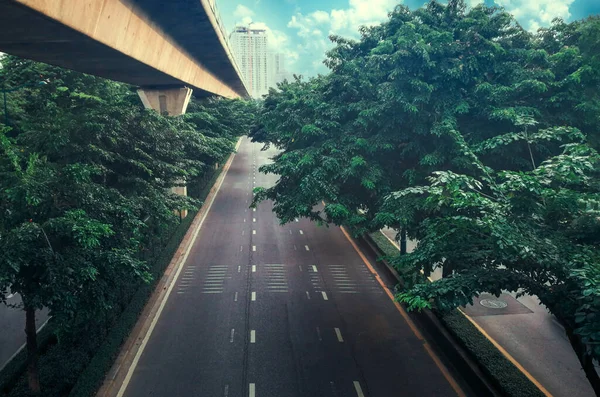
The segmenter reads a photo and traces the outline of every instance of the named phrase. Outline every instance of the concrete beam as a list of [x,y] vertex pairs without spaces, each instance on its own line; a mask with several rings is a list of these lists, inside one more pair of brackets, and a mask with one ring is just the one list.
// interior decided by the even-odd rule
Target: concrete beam
[[[17,4],[44,18],[36,18],[32,14],[30,21],[36,20],[36,24],[28,23],[27,28],[35,33],[13,34],[10,29],[5,33],[1,26],[0,47],[7,52],[71,68],[77,70],[135,84],[136,80],[135,73],[124,74],[121,69],[113,65],[119,57],[107,53],[109,59],[99,59],[94,51],[85,51],[93,47],[93,43],[98,43],[125,56],[121,63],[126,65],[129,59],[139,63],[138,72],[148,66],[162,75],[168,76],[173,80],[209,93],[229,98],[235,98],[246,95],[245,87],[239,85],[239,80],[233,83],[238,86],[234,88],[229,83],[210,71],[207,67],[191,55],[168,35],[141,10],[128,1],[118,0],[10,0],[5,3],[0,1],[0,12],[6,11],[18,15],[27,16],[18,9],[10,6]],[[62,57],[53,60],[51,51],[43,46],[61,46],[56,52],[62,51]],[[109,69],[102,67],[104,61],[111,65]],[[52,27],[50,21],[54,22],[63,27]],[[161,84],[157,81],[149,81],[145,84]],[[68,54],[72,56],[68,59],[64,59]],[[94,62],[85,62],[93,58]],[[34,48],[38,53],[32,54]],[[13,32],[19,30],[13,27]],[[60,33],[60,37],[53,36]]]
[[142,88],[138,89],[137,92],[145,108],[155,110],[163,115],[170,116],[176,116],[185,114],[188,105],[192,94],[192,89],[185,87],[180,88],[172,88],[162,89]]

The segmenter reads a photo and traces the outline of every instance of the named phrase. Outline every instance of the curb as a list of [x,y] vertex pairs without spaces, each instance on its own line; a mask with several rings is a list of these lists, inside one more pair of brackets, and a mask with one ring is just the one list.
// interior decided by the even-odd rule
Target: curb
[[[436,349],[444,355],[448,364],[451,364],[454,370],[460,374],[473,395],[480,397],[486,396],[499,397],[502,395],[495,386],[489,381],[477,362],[471,358],[470,353],[454,338],[431,310],[425,309],[420,312],[409,312],[409,315],[422,331],[426,333],[428,341],[432,342]],[[357,239],[363,246],[371,254],[378,258],[385,255],[377,246],[369,235],[364,235]],[[389,273],[398,283],[403,284],[401,277],[393,267],[384,259],[381,259],[376,262],[381,263],[386,267],[380,269]]]

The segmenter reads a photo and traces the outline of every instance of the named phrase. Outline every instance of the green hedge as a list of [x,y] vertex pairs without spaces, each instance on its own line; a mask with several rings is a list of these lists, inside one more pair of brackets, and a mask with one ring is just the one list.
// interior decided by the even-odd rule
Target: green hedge
[[[42,394],[46,397],[89,397],[95,394],[120,351],[122,345],[135,325],[149,298],[188,230],[198,211],[189,211],[188,216],[179,223],[164,246],[156,250],[157,256],[151,263],[150,271],[154,280],[149,283],[141,283],[124,309],[110,324],[106,324],[106,329],[100,329],[56,343],[51,323],[42,330],[39,335],[40,350],[39,367]],[[0,373],[0,397],[29,397],[26,373],[26,352],[22,350]],[[204,201],[224,167],[220,168],[195,181],[191,195],[199,200]]]
[[[483,372],[487,374],[489,379],[505,396],[514,397],[544,397],[543,393],[486,338],[466,317],[456,310],[444,314],[434,312],[459,343],[470,353],[472,357],[479,365]],[[369,234],[381,252],[388,256],[398,255],[399,251],[380,231]]]

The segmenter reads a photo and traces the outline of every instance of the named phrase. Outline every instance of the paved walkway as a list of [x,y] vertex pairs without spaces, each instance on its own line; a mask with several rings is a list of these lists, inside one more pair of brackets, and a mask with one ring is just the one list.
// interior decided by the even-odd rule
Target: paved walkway
[[[593,397],[594,393],[570,345],[562,327],[535,296],[525,296],[515,299],[515,294],[502,294],[499,298],[501,308],[487,308],[479,302],[487,298],[494,299],[489,306],[494,306],[497,297],[483,295],[474,300],[474,305],[464,308],[464,312],[487,333],[488,337],[494,340],[501,346],[554,397]],[[383,229],[382,232],[393,241],[397,231],[390,229]],[[417,246],[415,241],[407,241],[407,251],[410,252]],[[433,280],[441,277],[441,271],[437,270],[432,276]]]

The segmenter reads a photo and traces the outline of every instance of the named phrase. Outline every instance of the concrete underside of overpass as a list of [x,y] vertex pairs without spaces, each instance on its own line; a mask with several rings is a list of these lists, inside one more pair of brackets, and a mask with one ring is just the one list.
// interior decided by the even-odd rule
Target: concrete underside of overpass
[[248,95],[221,31],[217,28],[207,0],[171,0],[167,2],[159,0],[136,0],[132,2],[117,0],[0,0],[0,51],[46,63],[138,86],[162,88],[187,86],[193,88],[195,97],[217,95],[232,98]]

